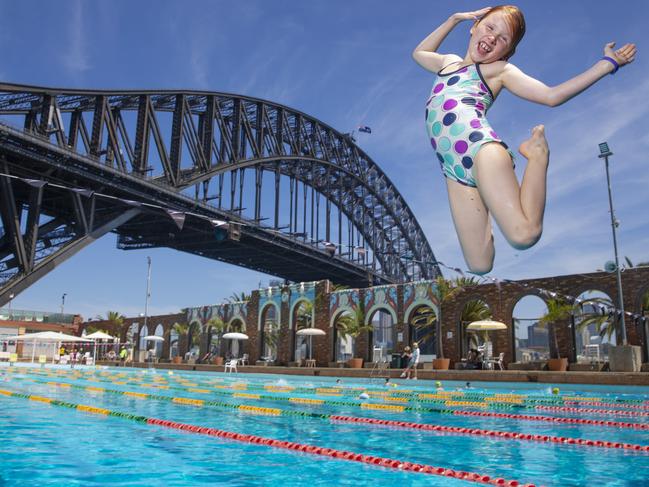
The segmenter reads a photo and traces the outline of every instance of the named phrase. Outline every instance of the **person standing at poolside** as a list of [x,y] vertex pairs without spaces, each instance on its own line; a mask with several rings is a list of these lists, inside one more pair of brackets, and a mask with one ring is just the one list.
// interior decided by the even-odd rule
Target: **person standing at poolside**
[[[517,7],[507,5],[453,14],[415,48],[412,56],[419,65],[437,75],[426,108],[426,124],[429,140],[444,173],[452,217],[466,263],[473,273],[484,274],[492,270],[495,253],[490,217],[494,218],[508,242],[516,249],[531,248],[541,237],[546,198],[546,179],[549,161],[549,150],[542,124],[534,127],[530,138],[520,145],[519,152],[528,160],[521,185],[514,174],[513,154],[489,124],[485,114],[503,88],[521,98],[551,107],[563,104],[603,78],[635,60],[635,44],[627,44],[614,51],[615,42],[605,44],[603,57],[582,73],[556,86],[550,87],[524,73],[509,61],[526,30],[523,14]],[[473,20],[468,48],[464,56],[438,53],[438,49],[449,33],[460,23]]]
[[413,342],[412,351],[412,356],[411,356],[408,368],[409,372],[408,378],[410,379],[417,380],[417,367],[419,362],[420,356],[420,351],[417,342]]

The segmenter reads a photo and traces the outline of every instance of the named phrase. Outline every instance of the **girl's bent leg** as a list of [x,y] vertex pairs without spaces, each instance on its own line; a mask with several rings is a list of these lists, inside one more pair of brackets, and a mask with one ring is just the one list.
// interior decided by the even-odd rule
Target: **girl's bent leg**
[[492,270],[495,251],[493,243],[492,230],[488,211],[477,189],[462,185],[447,178],[447,188],[452,217],[464,256],[465,260],[470,271],[479,274],[484,274]]
[[532,129],[532,136],[520,146],[519,150],[528,160],[522,184],[520,188],[514,172],[509,154],[500,144],[490,143],[482,147],[475,158],[474,169],[479,191],[483,201],[493,216],[508,242],[517,249],[526,249],[534,245],[541,237],[546,191],[546,180],[549,157],[549,152],[542,125]]

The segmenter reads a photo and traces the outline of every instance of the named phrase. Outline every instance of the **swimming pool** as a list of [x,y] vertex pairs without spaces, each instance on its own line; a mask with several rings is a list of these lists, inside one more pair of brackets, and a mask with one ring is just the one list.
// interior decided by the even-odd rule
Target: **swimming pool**
[[[469,390],[459,383],[444,382],[439,392],[431,381],[398,381],[396,388],[363,379],[343,379],[339,385],[331,378],[245,374],[227,374],[115,368],[39,368],[2,366],[0,370],[0,429],[4,432],[0,450],[0,484],[145,485],[208,485],[225,482],[232,486],[296,484],[329,485],[471,485],[484,480],[554,485],[646,485],[649,466],[649,387],[563,386],[556,396],[548,386],[528,384],[474,383]],[[363,391],[369,398],[358,399]]]

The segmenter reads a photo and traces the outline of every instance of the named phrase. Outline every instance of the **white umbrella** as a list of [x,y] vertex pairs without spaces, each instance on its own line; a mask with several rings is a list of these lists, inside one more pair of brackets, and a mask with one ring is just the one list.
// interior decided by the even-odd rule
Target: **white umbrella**
[[236,332],[229,332],[224,334],[222,338],[229,339],[242,340],[246,340],[249,338],[247,334]]
[[295,335],[305,336],[309,336],[309,359],[312,359],[312,336],[322,336],[327,335],[325,331],[321,329],[312,327],[306,327],[308,328],[303,328],[297,331]]
[[489,357],[489,352],[487,343],[489,342],[488,337],[488,331],[497,330],[504,330],[508,328],[507,325],[501,322],[490,320],[482,320],[478,321],[475,321],[469,324],[466,329],[470,331],[484,331],[486,336],[485,353],[485,357],[488,361]]
[[143,337],[144,340],[157,341],[162,342],[164,341],[164,337],[155,335],[150,335]]
[[[229,332],[224,334],[222,338],[226,339],[239,340],[246,340],[249,338],[246,334],[238,332]],[[238,356],[239,351],[238,348],[238,342],[232,345],[231,351],[232,355]]]
[[85,336],[85,338],[93,339],[95,341],[94,346],[93,356],[96,363],[97,355],[97,341],[100,340],[113,340],[116,338],[104,332],[100,331],[95,332]]
[[100,331],[97,331],[93,333],[85,336],[85,338],[96,340],[111,340],[116,338],[104,332]]

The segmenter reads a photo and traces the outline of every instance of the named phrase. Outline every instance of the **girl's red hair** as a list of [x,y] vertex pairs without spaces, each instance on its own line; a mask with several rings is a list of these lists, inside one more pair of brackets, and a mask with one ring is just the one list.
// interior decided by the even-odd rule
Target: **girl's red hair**
[[509,59],[513,55],[518,44],[525,34],[526,26],[523,14],[518,7],[511,5],[501,5],[491,8],[487,14],[478,21],[478,23],[494,13],[500,13],[510,28],[512,37],[510,49],[505,56],[505,59]]

